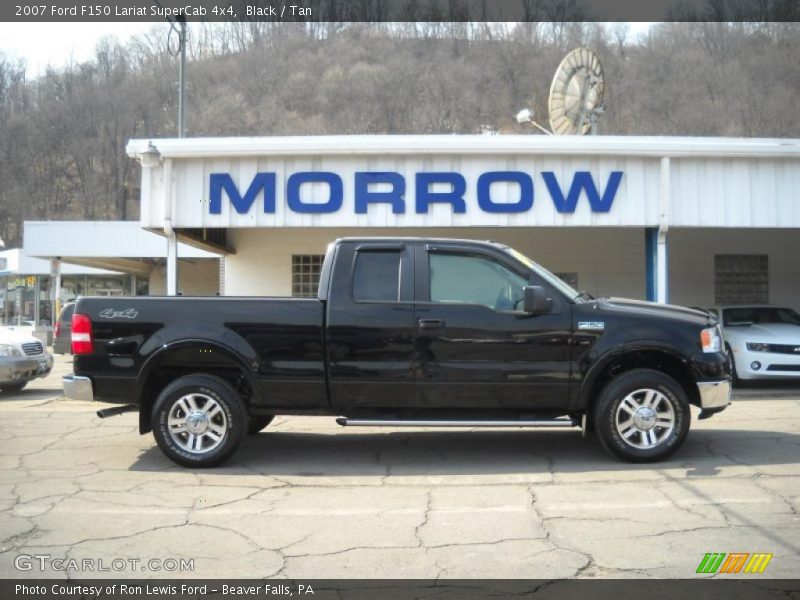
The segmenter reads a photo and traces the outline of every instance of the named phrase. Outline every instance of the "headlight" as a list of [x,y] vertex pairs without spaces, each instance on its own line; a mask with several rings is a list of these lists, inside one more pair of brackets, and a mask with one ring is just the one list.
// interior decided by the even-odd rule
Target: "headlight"
[[721,352],[722,346],[722,340],[719,329],[718,327],[710,327],[702,330],[700,336],[702,349],[704,353],[712,353]]
[[763,352],[769,352],[769,344],[763,343],[751,342],[747,342],[746,345],[748,351]]
[[18,349],[18,348],[12,345],[0,344],[0,356],[22,356],[22,353]]

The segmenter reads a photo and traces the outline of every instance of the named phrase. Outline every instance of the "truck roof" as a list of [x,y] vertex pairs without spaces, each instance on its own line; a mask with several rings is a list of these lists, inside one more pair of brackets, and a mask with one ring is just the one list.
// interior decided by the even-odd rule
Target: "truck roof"
[[335,239],[333,243],[350,242],[362,242],[377,241],[392,242],[397,241],[431,243],[446,243],[469,244],[487,244],[502,248],[507,248],[507,245],[493,240],[484,240],[461,238],[429,237],[411,236],[348,236]]

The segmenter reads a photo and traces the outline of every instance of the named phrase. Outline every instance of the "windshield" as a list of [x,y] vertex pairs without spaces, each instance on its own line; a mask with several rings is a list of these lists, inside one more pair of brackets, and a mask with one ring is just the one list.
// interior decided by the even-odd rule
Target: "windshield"
[[795,311],[789,308],[779,307],[741,307],[726,309],[723,312],[723,325],[731,327],[736,326],[749,326],[755,324],[783,324],[800,325],[800,315]]
[[581,295],[580,293],[558,277],[537,263],[513,248],[507,247],[506,251],[532,271],[542,278],[549,284],[558,290],[572,300],[578,299]]

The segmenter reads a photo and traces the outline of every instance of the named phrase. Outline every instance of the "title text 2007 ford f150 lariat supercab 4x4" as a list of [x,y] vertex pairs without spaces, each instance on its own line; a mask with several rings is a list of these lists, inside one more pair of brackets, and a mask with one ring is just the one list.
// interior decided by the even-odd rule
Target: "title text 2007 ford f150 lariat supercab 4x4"
[[701,408],[700,419],[726,408],[730,397],[730,369],[713,316],[689,309],[621,299],[595,299],[578,292],[517,251],[499,243],[444,239],[394,238],[346,238],[331,244],[323,264],[317,299],[155,297],[79,298],[71,324],[75,374],[63,378],[66,396],[126,404],[100,412],[101,416],[138,408],[141,433],[153,431],[158,445],[173,461],[186,466],[215,466],[233,453],[246,433],[262,430],[275,415],[335,415],[341,425],[542,427],[579,426],[595,431],[606,448],[626,461],[656,461],[671,455],[688,436],[691,404]]

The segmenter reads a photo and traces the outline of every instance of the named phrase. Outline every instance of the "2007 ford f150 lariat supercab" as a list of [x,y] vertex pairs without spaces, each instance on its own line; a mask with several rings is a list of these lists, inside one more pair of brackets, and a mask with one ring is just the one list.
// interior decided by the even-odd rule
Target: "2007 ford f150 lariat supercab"
[[159,297],[80,298],[71,323],[75,373],[64,378],[66,396],[122,404],[99,412],[103,416],[138,408],[140,433],[152,431],[159,446],[170,459],[185,466],[216,466],[234,452],[245,434],[259,432],[277,415],[333,415],[345,426],[581,427],[594,431],[607,449],[627,461],[656,461],[671,455],[688,436],[691,404],[700,407],[700,419],[722,410],[730,403],[730,368],[713,315],[680,307],[619,299],[595,299],[574,289],[520,253],[500,243],[445,239],[397,238],[345,238],[331,244],[323,263],[317,299],[223,297],[219,298]]

